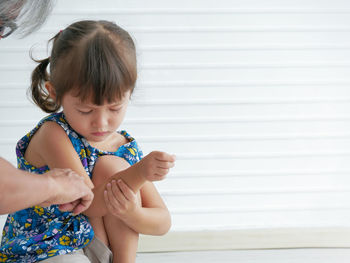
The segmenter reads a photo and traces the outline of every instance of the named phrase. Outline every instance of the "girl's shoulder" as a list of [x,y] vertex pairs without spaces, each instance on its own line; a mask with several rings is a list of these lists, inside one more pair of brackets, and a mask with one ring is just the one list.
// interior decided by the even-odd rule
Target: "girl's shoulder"
[[67,137],[67,132],[69,132],[69,128],[65,121],[60,113],[54,113],[44,118],[25,136],[17,143],[17,156],[20,160],[24,160],[25,162],[30,164],[34,167],[42,167],[47,165],[47,160],[44,160],[47,155],[47,152],[55,151],[65,145],[70,146],[70,143]]
[[64,116],[63,112],[58,112],[60,113],[54,113],[49,115],[41,120],[38,125],[44,127],[50,132],[55,132],[56,130],[60,130],[61,132],[62,128],[64,132],[69,135],[73,130],[72,129],[69,125]]
[[25,136],[30,140],[30,144],[37,142],[41,145],[48,143],[53,143],[54,144],[60,141],[60,139],[65,138],[69,134],[71,130],[68,124],[65,120],[62,112],[60,113],[54,113],[47,116],[41,120],[39,122],[33,130]]
[[67,133],[70,129],[68,124],[65,120],[62,112],[58,112],[60,113],[53,113],[47,116],[40,120],[36,126],[24,137],[26,137],[30,140],[34,135],[38,133],[39,129],[42,133],[55,133],[61,131],[62,129]]
[[81,136],[74,131],[70,126],[66,120],[62,111],[58,113],[53,113],[46,117],[41,120],[33,131],[35,132],[40,139],[41,143],[52,143],[53,145],[57,143],[61,140],[69,140],[74,144],[75,139],[80,141]]

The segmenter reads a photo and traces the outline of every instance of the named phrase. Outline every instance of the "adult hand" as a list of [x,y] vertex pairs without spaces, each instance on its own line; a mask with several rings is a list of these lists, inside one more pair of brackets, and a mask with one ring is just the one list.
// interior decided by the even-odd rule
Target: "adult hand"
[[61,205],[59,208],[65,211],[73,211],[74,214],[78,214],[82,212],[87,209],[90,205],[93,199],[93,194],[89,186],[85,183],[83,178],[71,170],[69,169],[61,169],[55,168],[46,173],[46,176],[49,178],[50,182],[49,186],[52,190],[53,196],[40,205],[45,206],[56,204]]

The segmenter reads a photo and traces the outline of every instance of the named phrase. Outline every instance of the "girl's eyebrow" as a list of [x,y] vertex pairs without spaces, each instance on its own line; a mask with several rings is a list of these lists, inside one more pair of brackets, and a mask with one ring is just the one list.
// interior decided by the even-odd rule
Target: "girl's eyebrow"
[[[74,104],[79,107],[96,108],[101,107],[98,105],[85,103],[83,102],[78,102]],[[111,104],[107,104],[108,107],[118,107],[122,106],[125,102],[126,101],[119,101],[121,102]],[[101,106],[103,106],[102,104]]]
[[77,102],[73,104],[75,104],[75,106],[80,107],[93,107],[93,105],[91,105],[81,102]]
[[125,103],[123,102],[119,103],[118,103],[107,105],[110,107],[119,107],[123,105]]

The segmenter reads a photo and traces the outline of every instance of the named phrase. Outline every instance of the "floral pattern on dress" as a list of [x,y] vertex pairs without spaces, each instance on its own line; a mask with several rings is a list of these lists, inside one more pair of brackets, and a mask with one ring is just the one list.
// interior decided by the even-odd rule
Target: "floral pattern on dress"
[[[66,254],[84,247],[90,243],[94,236],[94,232],[86,216],[81,214],[75,216],[70,212],[61,212],[56,204],[48,207],[34,206],[8,215],[5,225],[3,229],[0,250],[0,262],[37,262],[54,256]],[[74,148],[78,154],[86,172],[91,179],[93,169],[97,159],[101,156],[106,155],[114,155],[123,158],[131,165],[141,160],[143,154],[136,142],[126,131],[118,132],[128,140],[128,143],[118,148],[116,152],[101,151],[93,147],[80,135],[73,130],[65,119],[63,112],[52,114],[41,120],[35,128],[26,135],[17,143],[16,150],[18,168],[24,170],[38,174],[43,174],[49,170],[49,166],[38,167],[34,167],[25,160],[24,155],[31,139],[37,130],[47,121],[53,121],[57,123],[64,129]]]

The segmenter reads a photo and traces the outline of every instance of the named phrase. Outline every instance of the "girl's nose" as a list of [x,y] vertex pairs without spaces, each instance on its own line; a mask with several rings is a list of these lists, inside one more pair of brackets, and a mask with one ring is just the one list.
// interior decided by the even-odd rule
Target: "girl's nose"
[[103,114],[100,114],[96,115],[93,121],[93,125],[95,128],[104,129],[107,127],[108,123],[108,118]]

